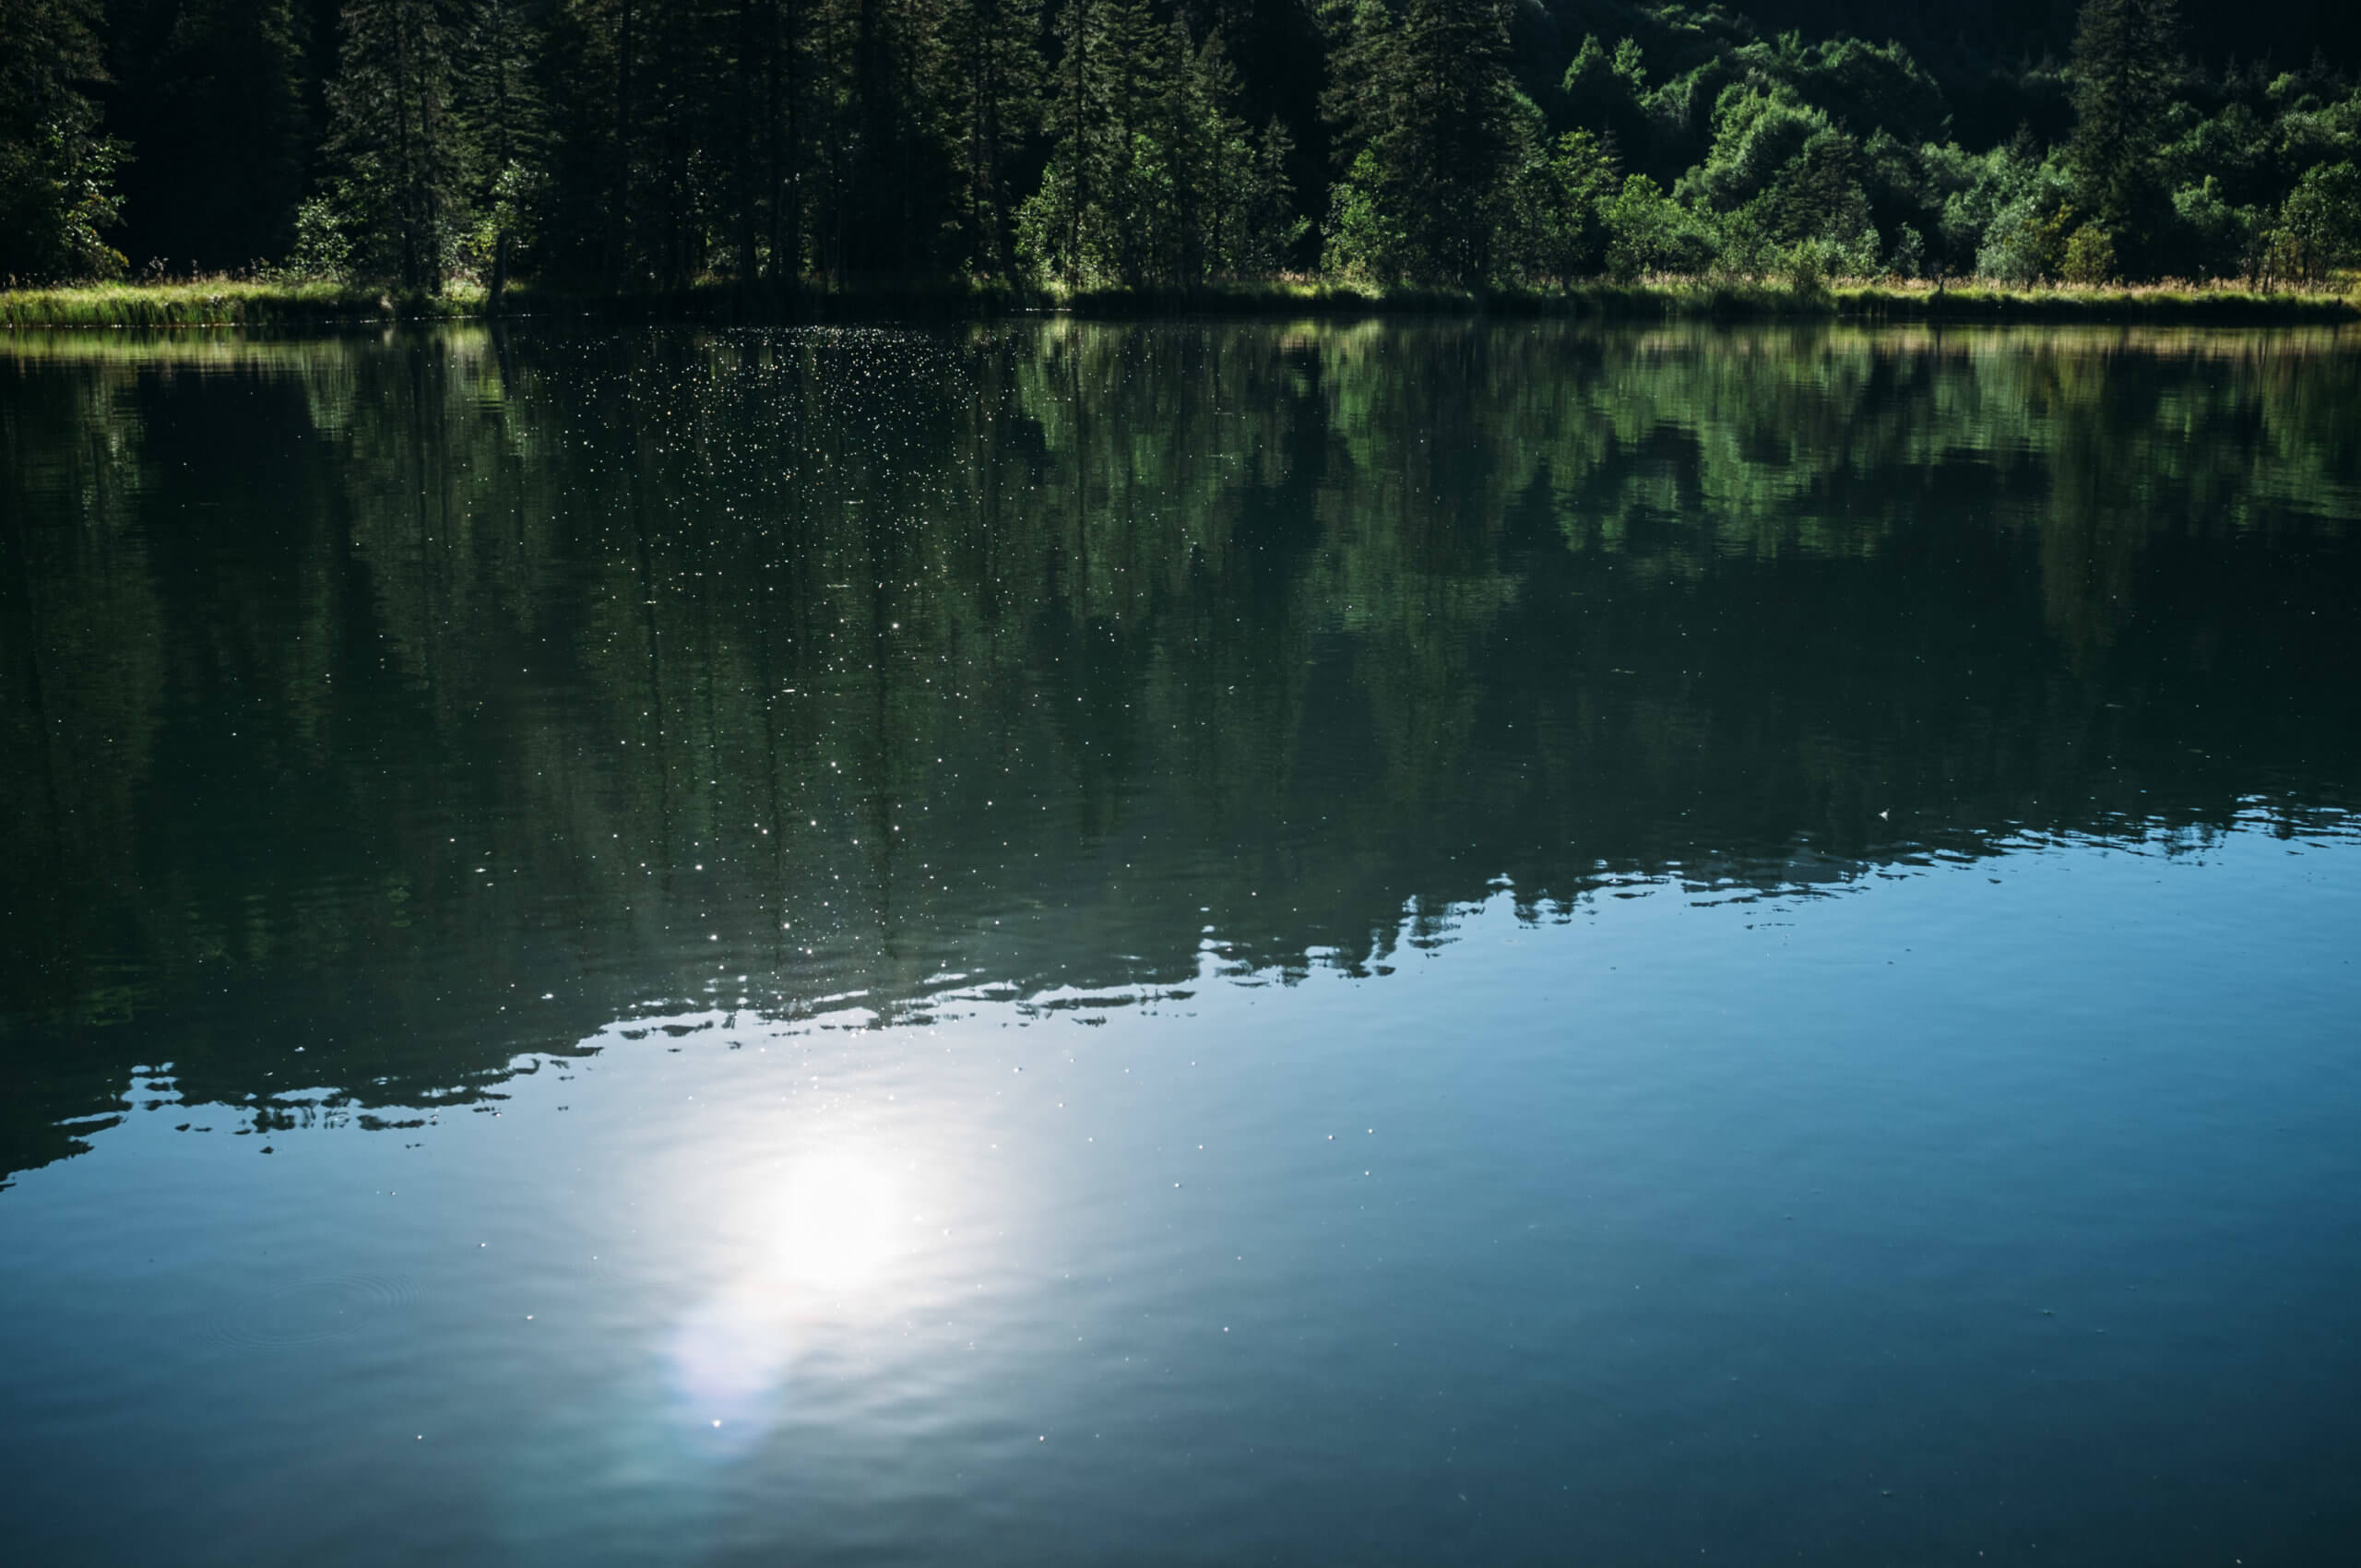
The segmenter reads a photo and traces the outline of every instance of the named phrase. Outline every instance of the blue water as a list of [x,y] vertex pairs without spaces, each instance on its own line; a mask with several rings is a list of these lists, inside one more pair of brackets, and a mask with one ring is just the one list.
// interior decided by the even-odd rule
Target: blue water
[[[0,1531],[23,1562],[2329,1562],[2361,1543],[2361,872],[2349,673],[2271,686],[2256,669],[2352,639],[2353,570],[2333,485],[2253,533],[2254,489],[2148,542],[2100,591],[2145,596],[2092,643],[2058,614],[2055,535],[2013,551],[2007,510],[1934,523],[1900,506],[1909,471],[1830,514],[1869,522],[1853,545],[1703,551],[1684,577],[1637,542],[1589,579],[1541,547],[1357,561],[1352,538],[1410,526],[1305,489],[1306,558],[1276,585],[1247,569],[1198,601],[910,659],[908,683],[964,682],[939,766],[869,753],[922,701],[828,646],[771,684],[838,706],[763,778],[746,730],[718,720],[647,774],[609,759],[597,659],[461,686],[497,624],[559,627],[552,602],[620,570],[584,542],[471,548],[434,627],[316,587],[362,508],[414,503],[405,485],[306,502],[327,552],[255,564],[265,508],[192,517],[206,481],[154,466],[107,534],[18,455],[52,533],[26,530],[18,644],[49,660],[48,707],[138,656],[60,634],[59,602],[159,604],[157,696],[84,707],[145,749],[119,806],[95,786],[19,812],[82,876],[61,893],[18,861],[10,915],[67,934],[10,973],[11,1184],[0,1194]],[[140,441],[283,386],[284,364],[118,386],[67,356]],[[2098,377],[2204,378],[2202,356],[2146,361],[2067,339],[1924,365],[1931,421],[2017,357],[2064,356]],[[740,612],[816,640],[811,605],[766,622],[760,577],[664,645],[719,690]],[[1856,572],[1900,613],[1843,633],[1879,659],[1771,634]],[[1313,671],[1282,723],[1218,702],[1295,647]],[[363,682],[378,626],[443,658],[433,676],[314,702]],[[328,365],[364,407],[390,359],[467,350],[434,339],[352,347]],[[279,612],[333,647],[303,679],[260,673]],[[1622,627],[1592,669],[1544,655],[1569,628]],[[1914,627],[1967,625],[1950,670],[1919,673]],[[517,450],[575,429],[557,407],[518,416]],[[1609,338],[1564,345],[1616,365],[1662,349]],[[1706,366],[1763,344],[1704,335],[1682,350]],[[1250,353],[1264,328],[1169,328]],[[908,855],[863,861],[851,841],[901,832]],[[394,418],[397,452],[457,438]],[[801,814],[819,846],[761,859]],[[1862,337],[1866,363],[1916,351]]]

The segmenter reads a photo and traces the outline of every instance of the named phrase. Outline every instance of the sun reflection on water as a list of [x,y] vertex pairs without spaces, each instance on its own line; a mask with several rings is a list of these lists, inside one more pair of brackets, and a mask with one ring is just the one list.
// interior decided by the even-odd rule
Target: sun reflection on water
[[756,1179],[736,1224],[738,1266],[730,1278],[676,1320],[663,1352],[681,1416],[721,1453],[742,1452],[769,1430],[782,1412],[794,1363],[809,1354],[837,1348],[901,1307],[893,1287],[900,1265],[908,1265],[922,1228],[911,1206],[918,1185],[911,1164],[857,1142],[813,1150],[788,1162],[773,1178]]
[[913,1230],[912,1218],[902,1209],[902,1182],[887,1161],[854,1149],[831,1149],[810,1155],[791,1170],[778,1195],[778,1212],[772,1229],[771,1272],[781,1281],[800,1283],[837,1294],[857,1291],[878,1282],[899,1254]]

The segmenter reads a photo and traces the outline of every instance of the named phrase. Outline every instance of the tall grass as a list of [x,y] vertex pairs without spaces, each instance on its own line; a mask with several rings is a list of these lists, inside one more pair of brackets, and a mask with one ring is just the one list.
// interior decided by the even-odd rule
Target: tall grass
[[[1050,311],[1099,318],[1190,315],[1329,316],[1384,315],[1567,315],[1633,320],[1775,318],[1905,321],[2336,324],[2361,321],[2361,296],[2343,291],[2261,291],[2222,284],[2174,282],[2124,287],[2009,286],[1978,280],[1953,286],[1894,280],[1786,280],[1664,275],[1622,283],[1598,280],[1486,290],[1372,284],[1308,277],[1178,288],[1065,287],[957,280],[847,287],[744,287],[710,279],[683,290],[620,295],[541,290],[514,291],[506,303],[510,315],[731,323],[998,315]],[[484,289],[463,281],[436,296],[407,296],[346,284],[223,277],[0,291],[0,328],[314,326],[359,321],[462,318],[484,314]]]
[[440,296],[400,296],[380,290],[332,282],[265,280],[214,277],[175,281],[100,283],[0,291],[0,327],[172,327],[211,326],[296,326],[406,317],[457,317],[481,313],[481,289],[455,289]]

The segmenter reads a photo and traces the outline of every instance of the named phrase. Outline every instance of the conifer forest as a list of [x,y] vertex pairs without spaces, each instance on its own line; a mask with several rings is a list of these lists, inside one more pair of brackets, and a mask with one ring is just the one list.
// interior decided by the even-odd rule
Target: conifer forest
[[2169,278],[2319,282],[2361,247],[2361,12],[2330,3],[2242,8],[2220,0],[1987,0],[1882,7],[1815,0],[1698,7],[1584,0],[0,0],[0,275],[25,283],[236,272],[439,291],[456,279],[527,279],[594,291],[970,279],[1140,288],[1288,276],[1483,288],[1661,274],[2111,281]]

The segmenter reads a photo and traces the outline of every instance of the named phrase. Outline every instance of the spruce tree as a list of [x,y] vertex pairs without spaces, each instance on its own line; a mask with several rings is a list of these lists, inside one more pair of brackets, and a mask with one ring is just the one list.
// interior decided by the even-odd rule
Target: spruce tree
[[1508,14],[1499,0],[1413,0],[1398,23],[1374,0],[1364,0],[1341,24],[1329,111],[1337,129],[1339,151],[1352,160],[1332,224],[1333,247],[1358,269],[1431,281],[1484,282],[1491,270],[1495,233],[1505,208],[1515,135],[1515,93],[1505,65]]
[[958,221],[954,137],[943,88],[950,69],[944,48],[943,6],[935,0],[856,0],[846,124],[851,134],[844,200],[845,265],[855,273],[884,276],[919,275],[940,269],[946,258],[946,237]]
[[2170,207],[2156,165],[2165,115],[2182,74],[2177,15],[2172,0],[2083,0],[2072,55],[2076,121],[2069,153],[2075,174],[2077,205],[2082,215],[2113,236],[2116,252],[2138,265],[2144,259]]
[[977,274],[1004,274],[1013,259],[1013,222],[1019,195],[1011,188],[1017,160],[1040,113],[1044,70],[1038,42],[1041,27],[1040,0],[967,0],[953,7],[947,25],[948,75],[958,143],[961,220],[967,235],[968,264]]
[[1045,99],[1043,125],[1052,148],[1040,185],[1020,213],[1020,244],[1030,260],[1070,284],[1094,280],[1121,272],[1127,243],[1119,227],[1129,197],[1132,122],[1137,108],[1125,101],[1145,75],[1137,57],[1146,22],[1146,8],[1136,0],[1064,0],[1055,23],[1059,55]]
[[1235,244],[1228,266],[1238,276],[1265,278],[1279,274],[1310,225],[1297,211],[1291,170],[1295,153],[1294,140],[1284,122],[1274,113],[1253,144],[1252,171],[1240,194]]
[[452,33],[438,0],[345,0],[340,69],[329,94],[333,122],[328,148],[342,167],[341,189],[366,257],[408,290],[439,290],[461,211],[462,149],[453,113]]
[[489,271],[495,298],[508,273],[513,251],[519,239],[529,240],[538,215],[546,177],[547,123],[537,70],[543,49],[538,30],[519,0],[477,0],[460,47],[455,109],[465,144],[465,196],[481,226],[470,239],[471,260]]

